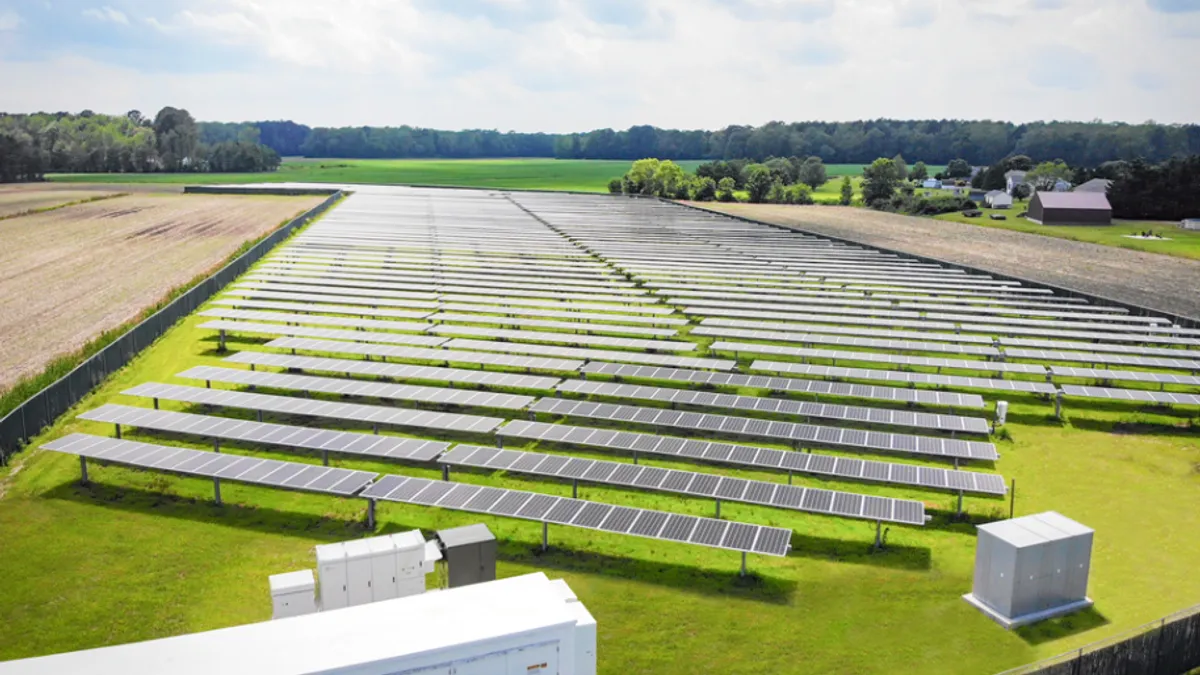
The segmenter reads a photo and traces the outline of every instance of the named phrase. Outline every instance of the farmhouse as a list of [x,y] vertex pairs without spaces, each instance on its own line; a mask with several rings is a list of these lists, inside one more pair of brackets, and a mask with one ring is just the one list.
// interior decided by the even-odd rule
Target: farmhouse
[[1025,183],[1026,171],[1010,170],[1004,174],[1006,182],[1006,186],[1005,190],[1008,194],[1012,194],[1016,186]]
[[937,179],[929,178],[922,183],[922,187],[928,189],[940,189],[942,185],[941,181]]
[[1200,230],[1200,218],[1194,218],[1190,219],[1186,219],[1182,220],[1180,224],[1183,229],[1190,230]]
[[989,192],[985,195],[984,199],[988,206],[992,208],[1011,208],[1013,204],[1013,200],[1011,196],[1003,191],[998,190],[994,190]]
[[1107,179],[1095,178],[1079,185],[1073,189],[1077,192],[1089,192],[1106,193],[1113,182]]
[[1029,207],[1028,219],[1033,222],[1046,225],[1079,224],[1111,224],[1112,208],[1104,194],[1092,192],[1039,192],[1034,195]]

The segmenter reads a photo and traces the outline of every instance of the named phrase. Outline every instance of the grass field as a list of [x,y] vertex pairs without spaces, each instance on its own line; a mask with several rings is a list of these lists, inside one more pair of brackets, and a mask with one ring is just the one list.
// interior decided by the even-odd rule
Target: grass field
[[[562,160],[533,158],[529,159],[444,160],[363,160],[341,159],[292,159],[284,162],[277,172],[250,174],[57,174],[47,177],[52,181],[84,183],[127,183],[202,184],[280,182],[321,182],[375,184],[408,184],[597,192],[607,192],[607,184],[613,178],[619,178],[628,170],[631,162],[620,160]],[[828,174],[840,180],[841,175],[860,176],[862,167],[856,164],[827,165]],[[678,161],[686,171],[693,172],[701,160]],[[841,183],[833,188],[835,196]]]
[[[380,507],[380,531],[439,529],[483,520],[500,537],[500,576],[540,570],[567,580],[598,621],[601,673],[895,673],[987,673],[1055,654],[1158,618],[1200,599],[1200,578],[1193,572],[1200,550],[1200,504],[1200,436],[1186,414],[1121,405],[1071,404],[1066,422],[1053,420],[1051,403],[1032,396],[1012,395],[1007,438],[996,440],[1003,457],[995,469],[1017,480],[1016,514],[1054,509],[1097,529],[1089,594],[1098,602],[1094,610],[1012,633],[1002,630],[958,598],[970,588],[974,541],[972,524],[951,521],[954,496],[926,491],[797,477],[799,484],[925,501],[936,517],[924,528],[891,527],[886,552],[870,554],[874,524],[729,503],[721,511],[728,519],[794,528],[793,553],[784,559],[750,556],[751,579],[737,579],[738,554],[552,526],[550,553],[536,553],[541,531],[536,524],[393,504]],[[267,574],[312,566],[312,545],[364,535],[365,503],[230,484],[223,485],[224,507],[211,504],[211,482],[93,465],[91,486],[79,486],[77,459],[30,449],[0,474],[1,576],[7,583],[0,600],[0,660],[123,642],[268,619]],[[73,415],[106,402],[149,405],[118,392],[137,383],[175,381],[173,375],[196,364],[220,365],[213,336],[196,328],[204,320],[194,316],[181,323],[33,443],[74,431],[109,434],[112,426],[76,421]],[[605,502],[711,516],[711,501],[583,485],[580,496]],[[507,475],[458,474],[456,479],[568,495],[571,486]],[[335,458],[337,465],[434,478],[431,469]],[[1006,501],[967,498],[966,507],[977,519],[1006,517]],[[317,463],[319,456],[232,444],[223,450]],[[137,432],[131,438],[204,447],[184,437]],[[780,481],[780,474],[705,468],[730,476]],[[230,349],[262,349],[261,341],[233,336]],[[696,470],[696,465],[650,460],[651,465]]]
[[[1182,229],[1174,222],[1136,221],[1115,221],[1110,226],[1049,226],[1037,224],[1015,216],[1028,208],[1027,202],[1019,202],[1011,209],[980,209],[983,213],[982,217],[968,218],[959,212],[935,216],[939,220],[957,222],[986,227],[992,227],[1155,253],[1195,259],[1200,259],[1200,231],[1190,231]],[[1144,240],[1128,238],[1124,235],[1139,234],[1145,231],[1151,231],[1167,239],[1161,240]],[[990,219],[991,214],[1005,215],[1008,220],[998,221]]]

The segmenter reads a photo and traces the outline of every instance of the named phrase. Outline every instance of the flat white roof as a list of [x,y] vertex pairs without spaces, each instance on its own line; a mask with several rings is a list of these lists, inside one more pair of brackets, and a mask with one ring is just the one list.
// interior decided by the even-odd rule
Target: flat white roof
[[1052,511],[980,525],[978,529],[986,532],[1017,547],[1021,547],[1092,533],[1093,530],[1056,512]]
[[[430,655],[461,655],[456,646],[573,627],[580,619],[543,572],[320,613],[136,643],[0,663],[0,675],[59,675],[63,673],[87,673],[91,675],[121,675],[169,673],[173,675],[264,674],[292,675],[335,672],[363,674],[393,672],[402,659]],[[264,592],[264,607],[271,602]],[[375,663],[376,667],[355,667]]]

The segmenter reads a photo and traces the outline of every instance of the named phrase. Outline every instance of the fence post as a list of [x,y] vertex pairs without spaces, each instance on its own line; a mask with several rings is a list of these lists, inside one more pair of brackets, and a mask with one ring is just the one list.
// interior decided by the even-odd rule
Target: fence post
[[1157,674],[1162,652],[1163,643],[1165,636],[1165,625],[1166,617],[1163,617],[1160,621],[1159,631],[1156,646],[1153,666],[1150,670],[1151,675]]

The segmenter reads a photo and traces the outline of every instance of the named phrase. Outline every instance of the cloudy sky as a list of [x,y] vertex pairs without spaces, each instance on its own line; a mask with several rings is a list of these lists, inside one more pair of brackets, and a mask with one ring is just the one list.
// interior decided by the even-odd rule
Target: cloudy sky
[[183,106],[202,120],[290,119],[312,125],[395,125],[535,131],[567,131],[646,124],[679,128],[707,128],[778,121],[919,118],[1051,119],[1200,122],[1200,0],[337,0],[0,0],[0,111],[91,110],[118,113],[135,108],[151,114],[164,105]]

